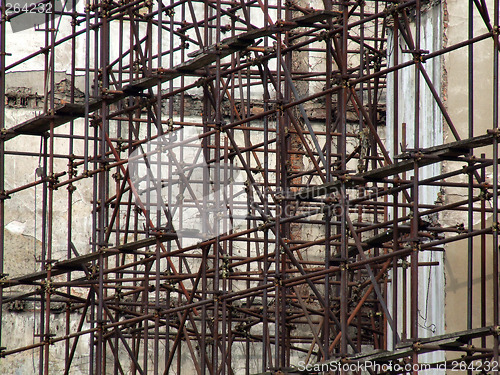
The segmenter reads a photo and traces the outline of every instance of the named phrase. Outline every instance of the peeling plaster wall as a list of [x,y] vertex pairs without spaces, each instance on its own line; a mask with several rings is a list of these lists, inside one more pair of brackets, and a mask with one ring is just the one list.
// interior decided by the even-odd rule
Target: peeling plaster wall
[[[42,184],[37,187],[23,190],[14,194],[6,201],[5,216],[5,254],[4,271],[11,278],[35,272],[40,270],[40,259],[42,252]],[[35,306],[31,301],[21,305],[7,306],[2,322],[2,343],[10,349],[39,342],[39,303]],[[75,246],[81,254],[89,253],[90,249],[89,241],[91,230],[91,218],[90,214],[92,185],[92,181],[81,181],[73,195],[72,206],[74,217],[74,228],[72,239]],[[40,166],[38,158],[18,155],[5,155],[5,185],[8,190],[24,184],[30,183],[38,179],[34,171]],[[63,259],[67,252],[67,190],[63,188],[54,192],[53,258]],[[33,366],[38,369],[38,351],[26,351],[4,358],[0,362],[0,374],[34,374]],[[6,142],[6,151],[24,151],[38,153],[40,149],[40,137],[22,136]],[[72,374],[81,374],[88,373],[89,340],[86,336],[80,341],[75,354],[75,369]],[[33,117],[34,110],[27,108],[6,108],[6,128]],[[51,307],[57,310],[52,312],[53,330],[59,335],[65,335],[64,329],[66,316],[61,309],[65,306],[60,303],[54,303]],[[58,343],[51,347],[51,363],[59,374],[64,370],[64,343]],[[28,292],[34,291],[35,287],[22,286],[10,288],[4,292],[4,298]],[[68,145],[66,140],[56,139],[56,153],[68,154]],[[54,168],[59,171],[67,170],[67,160],[57,159]],[[70,313],[72,331],[76,329],[81,314]],[[82,150],[76,142],[75,152],[81,154]],[[86,322],[82,329],[89,328]],[[60,130],[68,132],[67,127]]]
[[[32,311],[8,314],[4,319],[3,324],[3,330],[11,332],[7,340],[3,342],[12,347],[18,347],[30,345],[39,342],[39,337],[34,336],[38,331],[38,316],[36,320]],[[38,373],[39,357],[39,351],[30,350],[25,352],[17,353],[2,359],[0,362],[0,373],[7,375],[25,375]],[[76,351],[71,374],[74,375],[81,375],[88,374],[89,356],[89,340],[81,340]],[[65,354],[64,341],[51,346],[50,351],[50,359],[51,373],[58,374],[64,373],[64,358]],[[51,317],[52,325],[54,330],[59,335],[65,335],[66,317],[65,313],[53,313]],[[80,314],[70,314],[70,325],[72,332],[76,331],[80,317]],[[90,325],[84,324],[83,329],[88,329]]]

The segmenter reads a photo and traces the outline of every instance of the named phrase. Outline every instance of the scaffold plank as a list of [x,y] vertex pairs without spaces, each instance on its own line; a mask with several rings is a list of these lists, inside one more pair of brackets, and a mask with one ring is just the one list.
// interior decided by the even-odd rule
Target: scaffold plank
[[[487,134],[476,137],[419,150],[418,154],[409,152],[401,155],[396,158],[404,160],[352,176],[356,179],[348,179],[346,186],[351,187],[361,183],[357,181],[376,181],[391,176],[413,170],[415,160],[420,168],[444,160],[448,157],[454,157],[468,153],[471,148],[476,148],[490,145],[494,142],[495,135],[491,134]],[[331,182],[301,190],[291,196],[292,199],[305,200],[324,195],[337,191],[342,184],[341,180]]]

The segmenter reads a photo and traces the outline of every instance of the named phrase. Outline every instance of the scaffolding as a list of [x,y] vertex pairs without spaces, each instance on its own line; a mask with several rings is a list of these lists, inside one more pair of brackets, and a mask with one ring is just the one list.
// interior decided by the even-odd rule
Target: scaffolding
[[[328,366],[368,363],[397,366],[390,373],[419,373],[418,365],[428,361],[427,352],[444,354],[430,363],[433,368],[456,368],[457,362],[482,366],[499,358],[498,183],[499,3],[468,2],[468,39],[425,51],[422,18],[429,9],[445,4],[425,0],[323,1],[310,6],[299,1],[244,0],[174,1],[139,0],[70,2],[40,1],[23,7],[1,0],[0,47],[0,274],[1,362],[28,354],[34,357],[33,373],[158,374],[320,373],[328,367],[300,369],[298,363]],[[464,331],[422,335],[418,314],[428,308],[421,290],[433,267],[444,272],[443,255],[452,244],[465,243],[467,293],[460,308],[467,311]],[[38,203],[30,218],[40,242],[34,272],[6,275],[6,217],[26,196]],[[427,68],[431,62],[441,68],[443,55],[462,50],[468,90],[465,129],[456,127],[440,87]],[[491,42],[491,122],[486,133],[478,134],[474,109],[474,47],[487,41]],[[38,65],[44,93],[30,100],[41,101],[39,111],[31,110],[29,119],[17,122],[5,115],[19,106],[6,89],[9,80],[33,61]],[[32,338],[12,347],[11,332],[5,323],[17,308],[35,316]],[[451,139],[427,146],[422,140],[434,125],[424,117],[424,89]],[[21,48],[15,25],[28,24],[33,10],[43,13],[35,33],[44,45]],[[74,207],[82,190],[89,198],[86,202],[91,227],[89,245],[74,244],[85,218]],[[33,181],[12,180],[14,161],[23,160],[37,170]],[[67,96],[58,97],[61,60],[69,80]],[[448,225],[441,219],[450,213],[466,217],[464,225]],[[452,201],[439,197],[451,188],[464,198]],[[479,16],[486,31],[479,35],[473,27]],[[402,112],[412,112],[413,124],[402,123]],[[81,348],[88,348],[85,360],[74,361]],[[40,150],[27,149],[25,140],[38,142]],[[402,91],[414,106],[403,109]],[[388,368],[369,368],[368,373],[389,373]],[[403,72],[412,71],[413,81],[403,81]],[[439,194],[430,202],[426,195],[437,190]],[[400,47],[405,59],[393,52]]]

